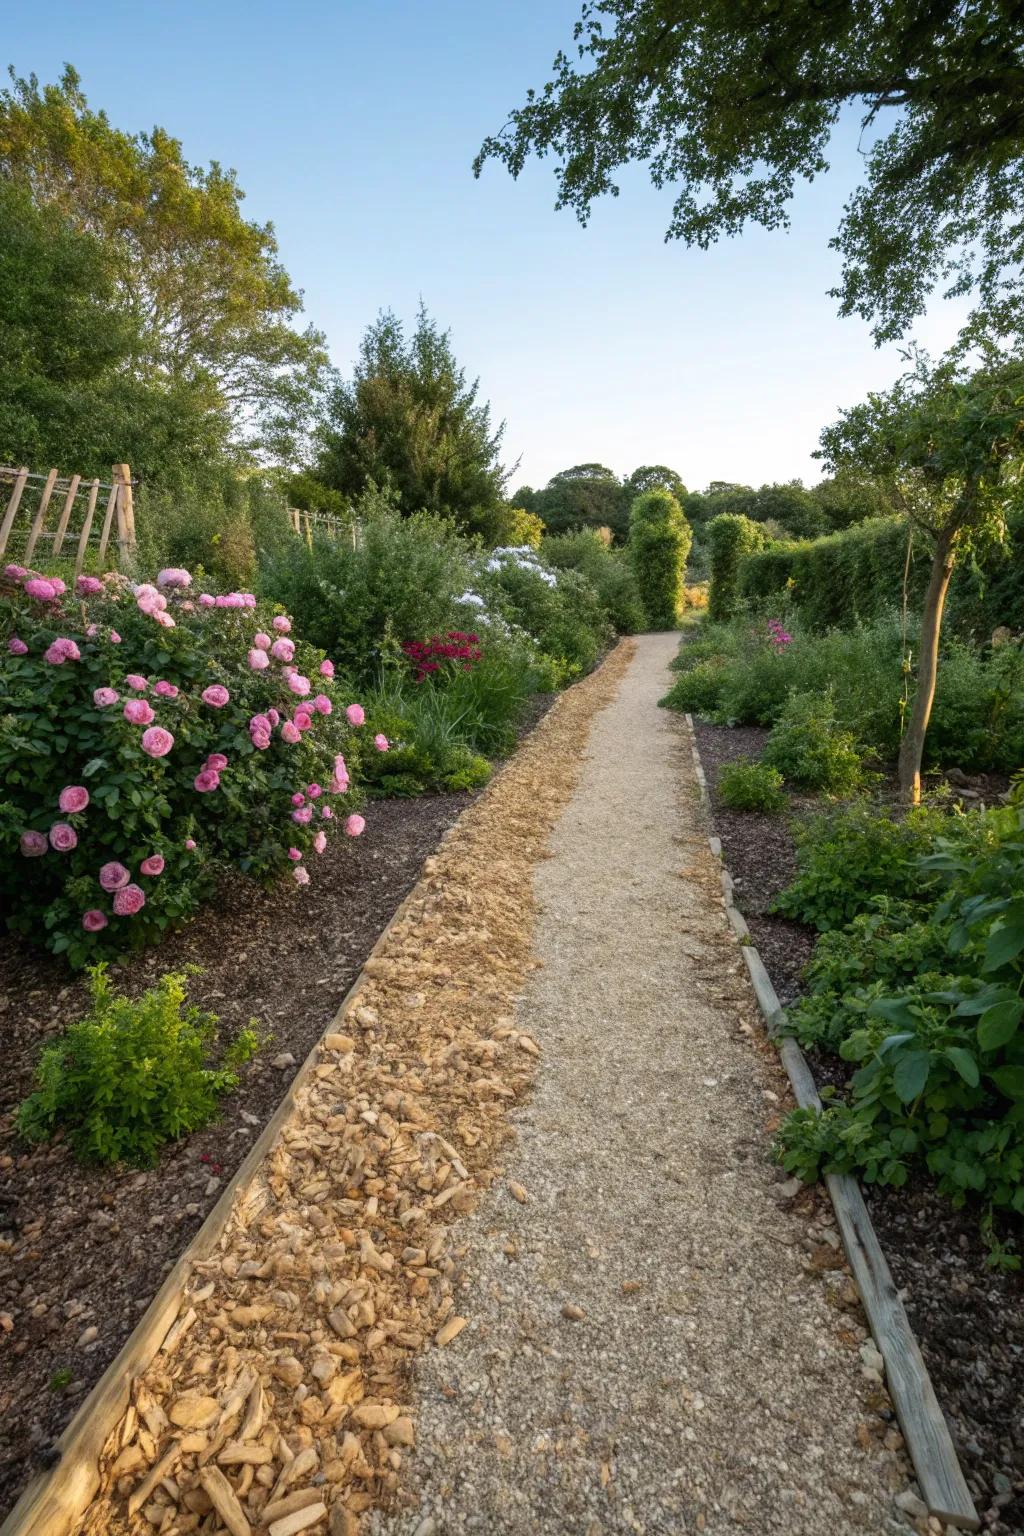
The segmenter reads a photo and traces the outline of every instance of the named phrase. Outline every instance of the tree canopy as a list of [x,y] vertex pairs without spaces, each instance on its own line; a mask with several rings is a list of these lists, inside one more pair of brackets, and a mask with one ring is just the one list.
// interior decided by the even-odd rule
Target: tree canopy
[[502,505],[508,473],[500,459],[505,424],[493,428],[489,405],[479,400],[479,380],[468,383],[464,369],[456,362],[449,333],[440,329],[421,304],[414,330],[408,337],[400,320],[390,311],[383,312],[365,333],[351,380],[340,382],[331,393],[320,434],[316,478],[348,498],[360,495],[371,483],[394,491],[405,514],[426,511],[452,516],[465,530],[485,534]]
[[843,257],[840,312],[866,317],[879,341],[905,335],[935,289],[975,297],[972,326],[1005,336],[1024,332],[1024,221],[1024,19],[1016,0],[896,0],[884,5],[845,0],[811,7],[796,0],[757,0],[739,7],[728,0],[586,0],[574,32],[575,47],[554,60],[553,75],[482,147],[473,169],[494,157],[517,177],[532,154],[556,158],[557,206],[572,208],[585,224],[597,197],[618,194],[617,174],[632,161],[647,163],[654,185],[677,191],[667,235],[704,248],[754,222],[770,229],[786,225],[797,178],[811,180],[828,170],[828,142],[837,129],[862,136],[865,175],[846,205],[833,245]]

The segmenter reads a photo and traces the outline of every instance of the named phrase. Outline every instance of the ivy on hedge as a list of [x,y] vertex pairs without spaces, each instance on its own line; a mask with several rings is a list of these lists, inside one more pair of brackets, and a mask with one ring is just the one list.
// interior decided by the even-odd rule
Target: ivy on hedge
[[723,513],[711,520],[707,530],[711,553],[710,570],[709,617],[714,621],[729,619],[734,613],[740,593],[740,576],[744,559],[765,547],[767,537],[761,525],[741,514]]

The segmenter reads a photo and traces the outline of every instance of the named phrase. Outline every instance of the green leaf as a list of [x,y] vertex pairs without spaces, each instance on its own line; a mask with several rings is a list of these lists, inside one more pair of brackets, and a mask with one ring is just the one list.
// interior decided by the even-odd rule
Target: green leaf
[[989,971],[998,969],[1016,958],[1024,948],[1024,902],[1015,901],[1008,908],[1002,920],[990,933],[986,947],[983,969]]
[[989,1076],[998,1089],[1009,1098],[1018,1101],[1024,1101],[1024,1066],[1018,1065],[1000,1067],[991,1072]]
[[900,1059],[893,1072],[893,1085],[898,1096],[903,1103],[908,1103],[917,1098],[923,1089],[929,1076],[931,1061],[931,1053],[926,1050],[917,1050],[909,1052]]
[[994,1050],[1004,1045],[1013,1037],[1024,1014],[1024,1002],[1017,998],[996,1004],[988,1009],[979,1020],[977,1033],[979,1046],[984,1050]]
[[974,1056],[966,1048],[953,1046],[947,1048],[945,1053],[960,1076],[969,1086],[974,1087],[978,1085],[980,1076],[978,1064]]

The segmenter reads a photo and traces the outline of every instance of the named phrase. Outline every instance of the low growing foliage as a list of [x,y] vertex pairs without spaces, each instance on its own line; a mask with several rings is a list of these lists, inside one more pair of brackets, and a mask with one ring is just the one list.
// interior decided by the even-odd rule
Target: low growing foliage
[[764,763],[778,770],[789,783],[799,787],[838,796],[848,795],[859,786],[862,776],[862,765],[853,734],[841,728],[836,718],[832,694],[794,693],[785,704],[769,736],[763,755]]
[[783,809],[786,803],[782,774],[775,767],[750,759],[740,758],[724,766],[719,774],[716,787],[718,797],[727,808],[738,811],[775,813]]

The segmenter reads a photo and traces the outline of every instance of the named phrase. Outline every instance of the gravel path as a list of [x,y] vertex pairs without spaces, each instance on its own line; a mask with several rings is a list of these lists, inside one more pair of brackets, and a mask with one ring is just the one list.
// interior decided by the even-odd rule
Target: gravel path
[[752,1000],[724,916],[699,814],[690,752],[677,720],[658,708],[676,638],[645,636],[617,697],[594,723],[582,776],[536,875],[536,969],[519,1003],[518,1021],[543,1047],[534,1096],[515,1117],[518,1133],[503,1179],[460,1230],[464,1288],[457,1305],[471,1321],[452,1347],[427,1352],[417,1370],[418,1448],[403,1469],[405,1501],[399,1513],[367,1522],[377,1535],[610,1536],[614,1533],[785,1532],[789,1536],[906,1531],[892,1497],[907,1490],[907,1473],[885,1394],[864,1375],[858,1349],[866,1337],[824,1204],[812,1191],[787,1200],[770,1158],[768,1130],[784,1099],[784,1080],[755,1027]]

